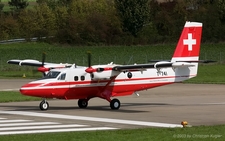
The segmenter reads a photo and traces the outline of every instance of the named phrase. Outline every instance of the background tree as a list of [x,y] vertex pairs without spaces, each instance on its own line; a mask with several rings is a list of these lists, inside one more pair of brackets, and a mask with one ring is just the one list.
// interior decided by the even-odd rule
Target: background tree
[[23,38],[25,38],[29,41],[31,37],[36,37],[35,33],[36,33],[39,28],[40,30],[39,26],[37,22],[36,14],[37,14],[35,10],[36,9],[25,9],[21,11],[18,17],[19,27],[22,39]]
[[4,5],[1,1],[1,0],[0,1],[0,11],[1,13],[4,7]]
[[114,37],[121,33],[117,30],[119,27],[119,21],[117,17],[115,15],[115,10],[114,3],[111,3],[111,1],[101,0],[76,0],[71,3],[68,10],[69,15],[68,22],[67,31],[68,35],[67,37],[69,42],[71,42],[79,44],[87,44],[92,45],[101,44],[105,44],[112,41],[112,40],[116,38]]
[[138,32],[141,31],[141,30],[145,24],[149,22],[150,15],[149,14],[149,0],[115,0],[115,5],[118,12],[118,14],[123,24],[123,28],[124,30],[129,32],[134,36],[136,37]]
[[18,21],[11,15],[6,16],[8,17],[3,16],[1,17],[0,26],[0,39],[3,40],[13,39],[21,36],[18,34],[20,33],[19,30],[19,26]]
[[8,2],[9,5],[13,7],[17,10],[22,9],[24,9],[30,4],[26,1],[28,0],[12,0]]
[[67,6],[67,7],[71,4],[72,0],[58,0],[58,4],[63,6]]
[[155,1],[152,1],[150,4],[151,13],[151,17],[153,25],[157,30],[158,32],[158,36],[156,40],[163,42],[172,41],[176,41],[179,36],[184,24],[188,19],[187,20],[188,13],[185,6],[187,4],[182,1],[172,0],[174,1],[163,2],[165,3],[159,3]]
[[50,36],[54,36],[56,31],[56,20],[55,15],[52,9],[50,9],[48,5],[45,3],[43,3],[39,5],[35,8],[36,12],[36,21],[39,26],[38,30],[37,30],[36,34],[41,40],[41,37],[45,37],[48,38]]

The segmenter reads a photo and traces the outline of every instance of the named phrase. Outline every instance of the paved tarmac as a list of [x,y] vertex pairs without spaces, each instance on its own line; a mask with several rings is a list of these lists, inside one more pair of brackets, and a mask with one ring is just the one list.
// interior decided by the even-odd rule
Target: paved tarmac
[[[214,125],[225,124],[225,114],[224,110],[225,106],[225,85],[211,84],[189,84],[178,83],[155,88],[139,92],[140,96],[134,95],[122,97],[117,97],[121,102],[121,106],[119,110],[111,110],[107,101],[102,99],[96,98],[90,100],[87,109],[80,109],[77,105],[77,100],[49,100],[50,108],[46,111],[39,110],[39,105],[40,101],[20,102],[0,103],[0,119],[16,120],[20,119],[35,122],[54,122],[64,126],[74,124],[85,126],[90,130],[104,130],[105,127],[106,130],[126,128],[160,127],[181,127],[180,125],[181,121],[188,121],[189,124],[193,126],[206,125]],[[0,79],[0,89],[1,91],[10,89],[17,90],[24,84],[31,80],[24,79],[6,80]],[[82,128],[75,128],[79,131]]]

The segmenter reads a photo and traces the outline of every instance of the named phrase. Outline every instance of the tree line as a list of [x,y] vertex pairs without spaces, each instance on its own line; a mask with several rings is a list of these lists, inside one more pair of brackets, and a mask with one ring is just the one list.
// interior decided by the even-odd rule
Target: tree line
[[29,7],[29,3],[25,0],[11,0],[8,3],[11,8],[7,11],[3,10],[4,4],[0,2],[0,40],[6,40],[16,38],[26,38],[29,42],[30,38],[37,37],[41,41],[66,44],[87,45],[141,45],[161,43],[172,43],[177,41],[179,37],[185,22],[188,21],[195,21],[203,23],[203,33],[202,42],[224,42],[225,24],[225,0],[171,0],[159,4],[156,0],[37,0],[35,5]]

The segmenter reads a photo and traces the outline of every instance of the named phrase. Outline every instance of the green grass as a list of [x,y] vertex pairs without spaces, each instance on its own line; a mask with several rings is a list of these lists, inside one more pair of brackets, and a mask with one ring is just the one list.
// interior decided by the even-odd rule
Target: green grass
[[41,100],[40,98],[25,96],[21,94],[19,93],[21,92],[9,91],[0,91],[0,103],[5,102],[13,102],[24,101],[28,101]]
[[0,136],[0,140],[3,141],[15,140],[18,141],[31,141],[29,140],[36,141],[44,140],[53,141],[107,141],[160,141],[178,141],[182,140],[199,141],[209,141],[213,140],[218,141],[224,141],[225,139],[225,127],[224,125],[221,125],[217,126],[203,126],[187,128],[149,128],[135,129],[121,130],[99,131],[77,132],[55,133],[34,134],[16,135],[4,136]]
[[16,71],[1,71],[0,79],[10,79],[25,78],[23,77],[27,78],[32,79],[37,79],[42,77],[42,73],[36,71],[37,68],[32,68],[35,70],[27,70],[23,69]]
[[[86,52],[91,50],[92,56],[92,64],[106,64],[112,62],[119,64],[148,63],[149,60],[166,60],[171,59],[171,57],[175,48],[175,44],[164,45],[164,44],[159,45],[139,46],[75,46],[57,45],[42,43],[22,43],[12,44],[0,45],[0,78],[21,78],[25,74],[27,78],[39,78],[43,75],[37,72],[35,67],[27,67],[8,64],[6,62],[11,59],[32,59],[41,60],[43,52],[46,52],[46,62],[65,63],[75,63],[82,66],[87,66],[87,56]],[[225,68],[225,44],[219,43],[221,44],[203,44],[201,48],[200,59],[203,60],[213,60],[218,61],[217,63],[200,65],[199,68],[199,72],[197,77],[190,80],[186,82],[193,83],[225,83],[225,76],[224,72]]]
[[215,65],[200,65],[198,69],[198,75],[194,78],[190,79],[186,81],[183,82],[187,83],[200,83],[202,84],[206,83],[211,84],[225,84],[225,65],[223,64],[215,64],[217,65],[213,64]]

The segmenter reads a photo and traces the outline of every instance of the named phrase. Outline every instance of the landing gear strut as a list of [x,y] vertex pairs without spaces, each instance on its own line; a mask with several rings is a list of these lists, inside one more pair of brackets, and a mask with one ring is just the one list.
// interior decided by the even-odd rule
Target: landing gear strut
[[[114,99],[110,100],[111,99],[107,100],[110,101],[110,105],[111,109],[116,110],[120,108],[120,101],[118,99]],[[78,102],[78,106],[81,108],[86,108],[88,105],[88,100],[90,99],[79,99]]]
[[41,110],[48,110],[49,106],[48,102],[44,99],[45,100],[42,100],[39,106]]
[[111,109],[116,110],[120,108],[120,101],[117,99],[113,99],[112,101],[111,99],[110,105]]
[[88,105],[88,100],[86,99],[79,99],[78,102],[78,106],[81,108],[86,108]]

